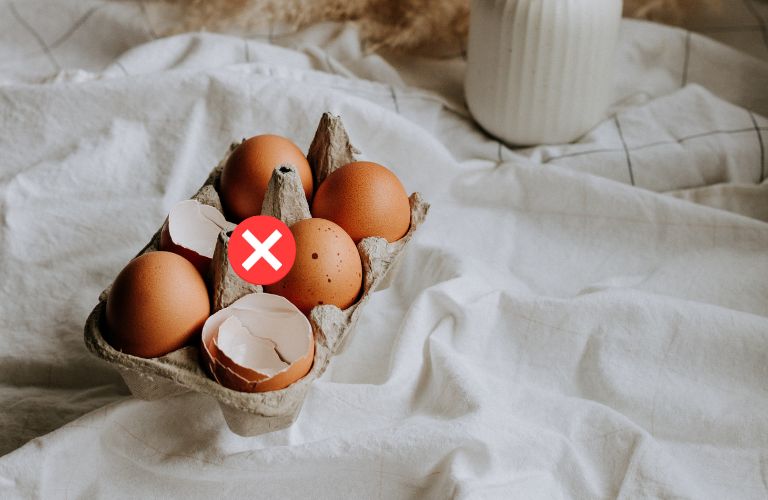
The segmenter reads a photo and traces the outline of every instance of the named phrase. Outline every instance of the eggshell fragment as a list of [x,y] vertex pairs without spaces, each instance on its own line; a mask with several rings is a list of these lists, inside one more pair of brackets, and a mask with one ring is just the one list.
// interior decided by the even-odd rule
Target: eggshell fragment
[[171,210],[162,227],[160,238],[160,249],[178,254],[190,261],[204,277],[209,267],[214,253],[217,237],[219,233],[232,227],[220,212],[215,208],[190,199],[179,202]]
[[315,345],[311,326],[307,318],[287,300],[279,296],[262,293],[254,293],[243,297],[208,318],[202,331],[202,352],[203,362],[210,375],[223,386],[242,392],[263,392],[284,389],[307,374],[312,366]]

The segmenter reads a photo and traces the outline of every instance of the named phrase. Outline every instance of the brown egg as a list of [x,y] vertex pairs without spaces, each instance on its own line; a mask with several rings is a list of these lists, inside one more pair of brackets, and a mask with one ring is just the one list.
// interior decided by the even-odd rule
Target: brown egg
[[336,223],[344,229],[356,243],[368,236],[380,236],[391,242],[398,240],[405,235],[410,226],[410,204],[405,189],[397,177],[388,169],[378,164],[370,162],[354,162],[343,166],[327,177],[317,190],[312,206],[312,216],[328,219]]
[[315,218],[298,221],[290,227],[296,242],[296,256],[294,264],[287,276],[274,284],[263,287],[266,292],[283,296],[307,315],[315,305],[332,304],[344,309],[352,305],[357,300],[362,284],[362,264],[356,245],[343,229],[336,224],[327,220]]
[[273,171],[283,164],[290,164],[296,167],[308,201],[312,195],[313,189],[312,173],[307,160],[299,148],[287,138],[275,135],[259,135],[248,139],[236,148],[229,158],[221,174],[219,190],[226,214],[230,220],[241,221],[251,216],[260,215],[266,190]]
[[144,254],[131,261],[117,276],[109,293],[106,306],[107,339],[112,346],[123,352],[145,358],[159,357],[173,351],[196,339],[210,313],[209,297],[205,283],[193,264],[175,253],[158,251]]

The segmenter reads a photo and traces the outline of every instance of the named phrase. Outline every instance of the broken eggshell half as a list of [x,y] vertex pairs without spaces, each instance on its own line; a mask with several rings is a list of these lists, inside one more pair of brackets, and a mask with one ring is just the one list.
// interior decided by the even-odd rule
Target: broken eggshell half
[[315,344],[310,322],[296,307],[283,297],[264,293],[253,293],[240,298],[231,305],[213,314],[204,324],[202,334],[202,351],[203,363],[211,376],[222,385],[233,390],[245,392],[264,392],[282,389],[305,376],[311,369],[314,357]]
[[196,200],[191,199],[182,201],[174,205],[164,223],[160,235],[160,249],[178,254],[190,261],[201,274],[205,277],[211,262],[219,233],[230,229],[233,225],[227,221],[221,212],[214,207],[200,203]]

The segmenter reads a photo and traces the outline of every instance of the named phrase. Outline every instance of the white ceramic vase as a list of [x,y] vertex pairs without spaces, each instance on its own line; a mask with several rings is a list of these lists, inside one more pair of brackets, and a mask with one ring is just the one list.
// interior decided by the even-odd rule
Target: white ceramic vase
[[609,103],[613,74],[614,58],[623,0],[472,0],[467,67],[465,86],[467,104],[476,121],[488,132],[513,145],[568,143],[578,138],[601,121]]

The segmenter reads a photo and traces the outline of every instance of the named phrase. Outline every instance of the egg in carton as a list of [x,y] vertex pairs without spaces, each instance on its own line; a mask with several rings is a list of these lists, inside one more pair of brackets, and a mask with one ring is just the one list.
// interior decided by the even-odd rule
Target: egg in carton
[[[400,240],[390,243],[382,237],[367,237],[357,244],[363,268],[362,292],[356,303],[344,310],[332,305],[317,305],[311,311],[309,317],[315,344],[314,360],[310,372],[284,389],[256,393],[236,391],[220,385],[207,374],[204,365],[211,373],[210,361],[197,346],[187,346],[157,358],[143,358],[124,353],[112,347],[104,338],[106,302],[109,288],[102,293],[96,306],[87,319],[84,335],[87,348],[96,355],[115,365],[132,393],[140,399],[154,400],[172,396],[191,390],[211,396],[218,401],[229,428],[238,435],[251,436],[288,427],[296,420],[311,383],[324,373],[332,356],[342,351],[350,338],[363,306],[397,260],[426,216],[429,206],[417,192],[409,197],[411,221],[408,231]],[[355,160],[356,149],[352,146],[340,118],[326,112],[322,117],[307,156],[317,186],[336,169]],[[262,214],[278,218],[288,225],[311,216],[298,174],[292,165],[282,165],[273,172],[262,207]],[[213,314],[249,293],[262,293],[262,287],[245,282],[234,272],[227,258],[227,249],[233,225],[219,234],[208,277]],[[238,144],[233,144],[225,157],[212,171],[205,183],[192,198],[223,212],[217,188],[223,167]],[[139,255],[159,249],[161,227]]]

